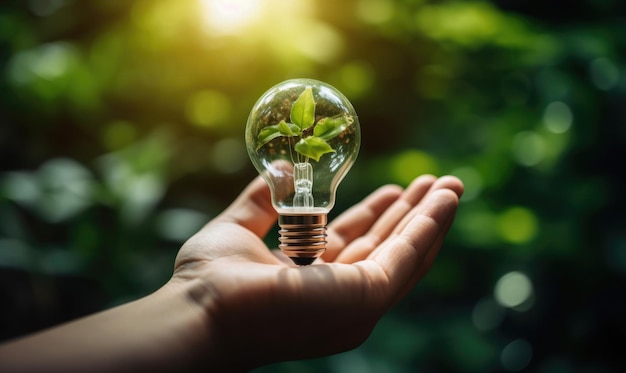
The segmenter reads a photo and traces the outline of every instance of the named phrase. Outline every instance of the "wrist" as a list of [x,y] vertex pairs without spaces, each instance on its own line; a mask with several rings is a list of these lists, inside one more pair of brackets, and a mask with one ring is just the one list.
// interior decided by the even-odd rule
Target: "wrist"
[[234,372],[247,371],[259,365],[258,359],[253,358],[253,349],[248,343],[237,336],[242,336],[239,326],[242,321],[239,317],[232,318],[219,304],[219,292],[210,282],[200,279],[184,279],[174,277],[161,291],[172,292],[181,295],[187,307],[191,307],[194,317],[188,318],[184,326],[187,335],[192,337],[185,340],[188,345],[189,354],[187,363],[185,367],[192,370],[204,371],[208,368],[213,371],[226,372]]
[[169,335],[165,344],[170,346],[169,351],[172,361],[177,361],[176,365],[178,369],[195,371],[194,367],[199,370],[207,366],[213,366],[220,357],[216,352],[218,346],[214,334],[214,328],[215,322],[210,305],[212,297],[203,290],[200,281],[172,279],[165,285],[154,293],[148,296],[147,300],[159,307],[164,308],[163,321],[169,325]]

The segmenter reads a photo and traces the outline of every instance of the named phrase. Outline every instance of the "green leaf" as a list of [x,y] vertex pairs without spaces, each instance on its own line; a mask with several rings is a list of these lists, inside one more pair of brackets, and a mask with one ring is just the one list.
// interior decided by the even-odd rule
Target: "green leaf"
[[347,115],[338,115],[340,116],[329,117],[323,118],[319,120],[314,129],[314,135],[323,139],[328,140],[337,136],[345,130],[349,125],[353,123],[352,117]]
[[281,135],[290,137],[293,136],[301,136],[301,129],[297,126],[291,123],[288,123],[284,121],[286,120],[282,120],[277,126],[279,131]]
[[277,125],[269,126],[263,128],[260,132],[258,136],[258,143],[256,148],[257,150],[267,143],[276,138],[282,136],[279,128],[280,124]]
[[293,104],[291,109],[290,118],[291,122],[297,126],[301,129],[305,129],[313,125],[315,118],[315,103],[311,87],[307,87]]
[[307,157],[314,159],[315,161],[319,161],[320,157],[324,154],[334,152],[330,145],[324,140],[318,137],[314,136],[310,136],[300,140],[295,146],[295,150],[299,153]]
[[259,132],[258,139],[257,150],[267,143],[274,139],[278,137],[285,136],[291,137],[296,136],[301,136],[301,131],[299,127],[293,124],[285,122],[283,119],[279,124],[265,127]]

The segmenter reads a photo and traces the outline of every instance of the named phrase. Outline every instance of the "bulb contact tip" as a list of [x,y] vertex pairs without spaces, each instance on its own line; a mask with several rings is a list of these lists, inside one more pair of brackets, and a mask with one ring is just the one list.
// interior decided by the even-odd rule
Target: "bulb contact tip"
[[326,233],[327,215],[324,213],[317,213],[307,214],[303,213],[301,214],[280,214],[278,222],[280,228],[279,232],[281,236],[279,246],[282,252],[292,259],[294,263],[300,266],[309,265],[313,263],[315,259],[322,255],[326,248]]

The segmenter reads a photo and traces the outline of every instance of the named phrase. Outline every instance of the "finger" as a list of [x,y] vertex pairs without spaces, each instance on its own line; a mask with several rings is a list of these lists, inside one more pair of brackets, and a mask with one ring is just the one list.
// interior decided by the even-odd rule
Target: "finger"
[[435,260],[441,248],[445,238],[451,226],[454,219],[454,213],[443,230],[439,235],[429,251],[426,254],[422,262],[409,281],[405,284],[403,289],[397,295],[391,306],[393,307],[396,304],[409,292],[413,289],[416,284],[427,274]]
[[271,197],[270,190],[266,183],[261,177],[257,177],[251,182],[231,205],[214,220],[218,222],[230,222],[238,224],[248,229],[254,233],[259,237],[264,237],[277,220],[277,214],[271,203]]
[[383,270],[387,274],[393,301],[404,291],[410,280],[416,276],[429,252],[434,249],[438,241],[446,231],[458,205],[459,198],[455,191],[448,189],[438,189],[429,194],[421,204],[416,207],[417,212],[400,233],[383,244],[380,250],[375,253],[372,258]]
[[402,191],[401,187],[394,185],[386,185],[378,189],[367,197],[362,201],[344,212],[330,223],[327,230],[328,238],[327,249],[323,256],[325,261],[334,261],[340,251],[355,239],[367,232],[386,209],[401,195]]
[[393,230],[406,214],[412,210],[414,206],[420,202],[429,189],[437,179],[431,175],[422,175],[414,180],[407,188],[400,198],[380,217],[369,233],[373,237],[379,238],[382,242]]
[[[449,189],[456,193],[460,197],[464,191],[464,187],[462,182],[458,178],[451,176],[443,176],[435,181],[431,186],[427,193],[425,198],[430,194],[438,190],[445,189]],[[404,216],[402,220],[398,223],[394,229],[392,234],[396,235],[404,229],[404,228],[418,212],[418,209],[413,209]],[[375,255],[377,250],[381,250],[379,246],[378,248],[374,249],[373,254]]]
[[[452,176],[442,176],[433,183],[428,191],[427,195],[437,190],[443,189],[447,189],[451,190],[456,193],[459,197],[463,194],[464,186],[460,179],[456,177]],[[418,212],[418,211],[414,209],[403,217],[402,221],[395,227],[394,232],[396,233],[401,232],[408,223]]]
[[345,263],[352,263],[367,258],[375,248],[379,246],[391,233],[397,225],[413,208],[424,196],[435,181],[435,177],[431,175],[423,175],[414,180],[404,192],[400,198],[381,215],[369,231],[354,241],[347,247],[343,250],[336,260]]

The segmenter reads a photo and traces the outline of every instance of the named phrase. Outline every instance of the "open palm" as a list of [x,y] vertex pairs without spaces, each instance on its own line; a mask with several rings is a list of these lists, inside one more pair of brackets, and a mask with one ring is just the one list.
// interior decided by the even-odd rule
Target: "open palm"
[[215,339],[220,341],[217,351],[223,365],[235,369],[246,369],[273,361],[321,356],[354,348],[365,340],[381,316],[410,290],[428,271],[452,221],[463,187],[458,178],[423,176],[414,181],[406,190],[390,185],[382,187],[329,223],[327,251],[313,266],[298,267],[276,250],[269,250],[262,239],[275,222],[277,215],[271,205],[269,188],[260,177],[250,184],[233,204],[184,244],[177,257],[172,282],[198,282],[194,298],[206,309]]

